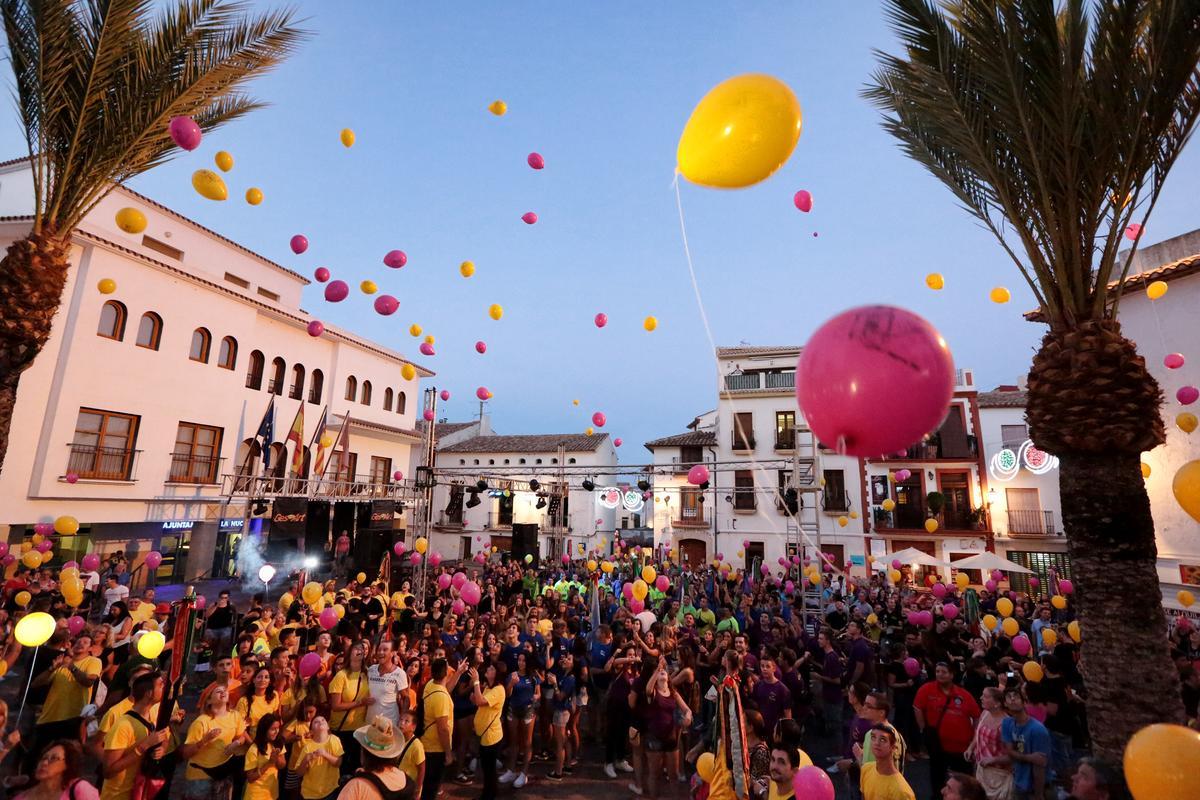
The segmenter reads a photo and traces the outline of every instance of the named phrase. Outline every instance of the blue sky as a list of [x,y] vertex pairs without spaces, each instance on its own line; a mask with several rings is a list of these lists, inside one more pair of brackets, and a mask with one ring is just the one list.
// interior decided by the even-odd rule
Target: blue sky
[[[687,276],[671,184],[677,138],[693,106],[714,83],[753,70],[775,75],[792,86],[804,110],[804,131],[791,162],[764,184],[734,193],[682,186],[690,243],[707,310],[718,344],[801,344],[822,321],[849,306],[880,302],[903,305],[929,318],[947,337],[959,366],[971,367],[986,389],[1025,373],[1041,329],[1020,319],[1032,296],[994,243],[934,180],[901,154],[859,93],[873,68],[872,47],[894,48],[879,7],[871,2],[457,3],[303,1],[299,6],[315,36],[292,61],[251,88],[272,107],[206,137],[199,149],[133,181],[133,187],[307,275],[322,264],[355,287],[367,277],[401,300],[400,311],[388,318],[373,314],[371,299],[355,291],[340,305],[325,304],[318,283],[306,291],[304,306],[311,314],[417,356],[408,328],[415,321],[437,337],[437,356],[417,359],[439,372],[435,384],[454,393],[445,413],[458,420],[476,413],[475,387],[490,387],[493,424],[501,433],[582,431],[596,409],[605,413],[627,463],[647,460],[641,442],[675,432],[715,402],[716,372]],[[1176,166],[1145,237],[1148,244],[1198,227],[1188,199],[1200,175],[1196,146]],[[222,148],[234,154],[230,201],[214,204],[193,193],[188,178]],[[12,112],[0,116],[5,156],[23,152]],[[409,265],[397,272],[382,266],[382,255],[395,247],[407,251]],[[800,187],[814,193],[815,210],[804,216],[790,202]],[[1011,288],[1014,301],[999,307],[986,299],[995,284]],[[293,233],[308,235],[312,247],[301,257],[287,248]],[[924,274],[943,272],[947,287],[937,294],[923,287]],[[252,209],[241,198],[251,184],[265,191],[265,203]],[[530,150],[544,154],[547,169],[536,173],[524,164]],[[348,151],[337,141],[341,127],[354,128],[358,142]],[[506,117],[493,117],[485,107],[499,97],[510,105]],[[457,265],[468,258],[478,266],[474,278],[460,278]],[[490,303],[506,307],[502,322],[487,318]],[[661,321],[653,334],[640,327],[648,313]],[[591,323],[600,310],[611,320],[603,331]],[[532,227],[519,220],[530,209],[541,217]],[[473,350],[478,338],[489,343],[486,356]]]

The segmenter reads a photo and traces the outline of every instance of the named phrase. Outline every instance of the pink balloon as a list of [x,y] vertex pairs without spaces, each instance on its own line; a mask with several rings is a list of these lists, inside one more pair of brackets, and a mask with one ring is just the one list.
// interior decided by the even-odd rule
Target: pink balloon
[[1064,595],[1069,595],[1073,593],[1073,585],[1071,581],[1066,579],[1059,580],[1059,592]]
[[396,269],[404,267],[407,262],[407,258],[406,253],[400,250],[391,250],[383,257],[383,263],[390,268]]
[[795,589],[794,581],[788,579],[785,583],[784,588],[785,592],[789,594],[794,593]]
[[791,560],[792,560],[793,565],[800,565],[802,561],[800,555],[793,555]]
[[1142,231],[1142,226],[1137,223],[1132,223],[1125,229],[1124,234],[1127,239],[1132,240],[1136,240]]
[[947,588],[943,583],[938,582],[931,587],[931,591],[934,596],[940,599],[945,597],[947,593]]
[[764,576],[770,574],[770,569],[768,565],[762,564],[760,567],[760,571]]
[[100,566],[100,559],[98,555],[93,553],[91,553],[84,556],[81,560],[82,566],[85,571],[94,571]]
[[477,353],[482,354],[486,353],[487,349],[487,345],[484,341],[480,340],[475,343],[475,349]]
[[73,472],[68,472],[65,476],[65,481],[69,484],[74,484],[78,482],[79,478],[78,474]]
[[445,401],[449,401],[451,396],[450,390],[442,390],[439,395],[441,400]]
[[445,590],[451,586],[451,576],[444,573],[437,577],[437,583],[440,590]]
[[653,495],[652,491],[644,491],[642,495],[643,500],[648,500],[652,499]]
[[719,561],[724,561],[725,557],[723,553],[719,552],[718,552],[715,558]]
[[324,289],[324,296],[327,302],[340,302],[346,298],[349,294],[349,287],[347,283],[339,279],[329,282]]
[[1028,655],[1031,649],[1031,643],[1025,634],[1021,633],[1012,640],[1012,647],[1013,651],[1022,656]]
[[948,603],[942,606],[942,616],[947,620],[953,620],[958,616],[959,610],[955,604],[951,603]]
[[815,766],[805,766],[795,772],[793,779],[794,796],[806,800],[835,800],[835,790],[830,778],[823,769]]
[[393,480],[398,481],[402,481],[404,477],[404,473],[400,470],[396,470],[393,474]]
[[303,254],[308,249],[309,243],[307,237],[301,234],[297,234],[290,238],[290,247],[295,254]]
[[644,601],[634,598],[629,601],[629,608],[632,613],[638,614],[645,610]]
[[911,471],[907,469],[901,469],[896,471],[895,475],[897,482],[903,482],[908,480],[911,476]]
[[35,524],[34,529],[35,533],[45,536],[50,536],[54,534],[54,527],[52,522],[43,522]]
[[531,225],[535,224],[538,220],[538,215],[533,212],[526,212],[521,218],[527,225]]
[[63,570],[70,569],[74,569],[79,570],[79,565],[77,561],[71,560],[63,564],[61,568]]
[[533,170],[541,170],[544,168],[545,164],[543,156],[536,152],[531,152],[527,157],[527,163]]
[[806,421],[821,442],[849,455],[876,456],[908,447],[936,428],[946,415],[954,389],[954,361],[944,339],[930,323],[913,313],[893,306],[874,305],[847,310],[821,326],[804,347],[797,366],[797,398]]
[[426,356],[431,356],[435,355],[435,351],[433,345],[427,342],[422,342],[418,349],[420,353]]
[[320,336],[324,333],[325,327],[321,321],[317,320],[311,320],[306,327],[308,335],[315,338]]
[[188,151],[194,150],[201,144],[202,133],[198,124],[188,116],[176,116],[169,121],[169,134],[174,142],[180,147]]
[[748,548],[750,544],[750,540],[746,539],[745,538],[742,542],[742,547],[744,548]]
[[1195,402],[1200,396],[1200,390],[1193,386],[1184,386],[1177,390],[1176,397],[1179,403],[1183,405],[1189,405]]
[[482,591],[478,584],[473,581],[468,580],[463,585],[460,591],[462,598],[468,605],[475,606],[480,602],[482,595]]
[[86,620],[82,617],[78,615],[73,615],[67,619],[67,624],[68,630],[72,637],[77,637],[86,627]]
[[[781,565],[786,567],[788,562],[786,558],[782,557],[777,559],[777,563]],[[748,544],[744,544],[743,547],[748,547]]]
[[570,562],[570,556],[566,554],[563,554],[562,559],[562,563],[567,564],[571,563]]
[[1177,369],[1185,365],[1185,359],[1183,355],[1179,353],[1170,353],[1164,357],[1163,365],[1169,369]]
[[396,297],[386,294],[381,294],[374,299],[374,308],[377,313],[384,316],[389,316],[397,311],[400,304]]
[[454,614],[459,615],[463,614],[466,610],[466,606],[461,598],[455,598],[450,609]]
[[613,443],[615,447],[619,447],[623,444],[623,440],[620,438],[616,438]]
[[318,267],[314,272],[314,277],[318,282],[323,283],[327,282],[331,276],[330,270],[325,267]]
[[416,552],[410,553],[410,563],[414,565],[418,565],[421,560],[421,554]]
[[991,578],[997,582],[1003,579],[1003,572],[995,568],[991,573]]
[[627,582],[622,585],[622,595],[628,600],[633,600],[633,588],[631,582]]
[[489,399],[491,394],[487,388],[482,386],[477,388],[476,395],[479,400],[485,401]]
[[806,190],[800,190],[795,193],[793,200],[797,209],[803,212],[807,213],[811,211],[813,203],[811,193]]
[[461,587],[467,582],[468,578],[465,572],[459,571],[454,573],[451,582],[453,587],[457,590],[461,590]]
[[709,471],[703,464],[696,464],[690,468],[687,478],[690,485],[699,485],[709,480]]
[[393,551],[397,556],[401,556],[405,551],[405,547],[404,542],[396,542],[393,547]]
[[592,416],[592,422],[594,426],[599,427],[603,427],[606,423],[606,416],[601,412],[595,412]]
[[310,678],[318,672],[321,666],[321,658],[316,652],[309,652],[300,658],[298,666],[298,671],[301,678],[306,679]]
[[145,563],[148,569],[156,569],[162,564],[162,555],[157,551],[150,551],[145,558]]
[[902,565],[898,559],[893,559],[891,565],[893,569],[900,569]]
[[337,624],[338,620],[336,612],[333,607],[326,607],[319,613],[318,620],[320,627],[324,630],[332,630]]
[[998,584],[994,579],[989,579],[985,584],[986,590],[990,592],[994,592],[998,589]]
[[197,610],[201,610],[205,609],[206,605],[206,598],[202,595],[198,595],[195,602],[195,607]]
[[608,318],[606,314],[602,313],[597,313],[594,318],[594,323],[596,327],[600,328],[604,328],[608,322]]
[[50,550],[53,545],[52,541],[48,540],[43,540],[36,545],[35,548],[38,552],[44,553]]
[[11,553],[9,553],[0,558],[0,563],[7,567],[16,562],[16,557]]
[[931,611],[922,611],[920,614],[920,624],[925,627],[931,627],[933,624],[933,616]]
[[915,677],[920,673],[921,667],[919,662],[916,658],[908,657],[903,663],[906,674],[911,677]]
[[666,592],[670,587],[669,579],[664,575],[658,575],[655,582],[656,588],[661,592]]
[[1028,580],[1029,586],[1032,588],[1038,588],[1040,584],[1040,580],[1036,577],[1031,576]]
[[431,554],[429,558],[430,562],[434,567],[441,563],[442,557],[440,553],[435,551]]

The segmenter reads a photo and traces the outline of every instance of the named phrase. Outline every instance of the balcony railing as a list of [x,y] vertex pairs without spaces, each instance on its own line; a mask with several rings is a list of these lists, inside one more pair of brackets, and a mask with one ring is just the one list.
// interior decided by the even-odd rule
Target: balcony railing
[[850,508],[850,500],[849,493],[844,490],[832,490],[826,489],[823,494],[822,501],[822,507],[825,512],[847,512]]
[[1009,535],[1042,535],[1046,536],[1059,535],[1055,528],[1053,510],[1007,510],[1008,531]]
[[733,495],[733,509],[740,511],[752,511],[756,509],[756,497],[753,489],[735,489]]
[[755,449],[756,443],[755,439],[753,435],[743,436],[734,433],[731,440],[731,446],[734,451],[751,451]]
[[782,431],[777,431],[775,439],[775,450],[790,450],[795,448],[795,442],[796,438],[794,429],[789,429]]
[[246,388],[257,389],[261,387],[263,375],[259,372],[249,371],[247,375],[245,384]]
[[756,372],[725,376],[725,390],[730,391],[749,391],[761,389],[792,389],[795,385],[795,372],[772,371],[770,372]]
[[877,527],[886,529],[923,530],[927,516],[924,506],[904,505],[897,505],[893,511],[889,512],[879,509],[875,509],[875,522]]
[[278,395],[282,395],[284,382],[283,380],[278,380],[274,378],[268,380],[267,389],[268,392]]
[[903,455],[896,454],[885,456],[883,460],[904,461],[960,460],[975,460],[979,454],[975,436],[967,436],[965,442],[956,444],[944,444],[936,437],[910,446]]
[[795,387],[795,372],[768,372],[764,374],[765,388],[771,389],[776,388],[787,389],[791,389]]
[[679,509],[679,518],[675,520],[673,524],[678,527],[707,527],[707,523],[704,517],[702,507],[683,507]]
[[748,373],[750,374],[730,375],[725,376],[725,388],[730,391],[751,390],[756,390],[760,388],[760,375],[757,373]]
[[498,529],[511,528],[513,523],[513,515],[510,510],[509,512],[490,512],[488,516],[488,528],[493,530]]
[[438,512],[434,522],[435,526],[440,527],[445,527],[460,528],[464,526],[463,515],[461,509],[456,513],[449,513],[444,511]]
[[219,482],[220,467],[224,459],[219,457],[204,457],[173,453],[168,482],[178,483],[215,484]]
[[415,496],[414,490],[405,483],[392,481],[374,482],[369,475],[350,476],[346,473],[337,474],[331,469],[325,477],[297,477],[262,475],[226,474],[221,476],[222,494],[230,497],[241,496],[256,498],[269,498],[275,496],[362,500],[379,499],[399,499]]
[[970,510],[948,509],[944,509],[939,515],[939,522],[941,527],[950,530],[972,530],[978,527],[976,519]]
[[73,474],[83,479],[96,480],[114,480],[123,481],[134,480],[134,476],[137,458],[141,451],[132,449],[104,447],[76,444],[68,444],[70,451],[65,474]]

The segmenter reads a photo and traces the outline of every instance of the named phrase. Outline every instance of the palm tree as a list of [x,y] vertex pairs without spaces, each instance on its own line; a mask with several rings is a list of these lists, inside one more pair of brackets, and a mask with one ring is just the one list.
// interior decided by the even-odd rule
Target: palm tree
[[1059,457],[1063,519],[1077,585],[1082,635],[1081,651],[1091,737],[1097,753],[1118,764],[1127,738],[1146,723],[1183,721],[1178,677],[1168,654],[1166,621],[1157,572],[1154,526],[1140,468],[1140,453],[1163,443],[1162,394],[1133,343],[1123,337],[1117,319],[1118,303],[1136,245],[1121,253],[1122,235],[1136,218],[1143,226],[1200,113],[1200,1],[1186,0],[887,0],[889,21],[902,42],[903,55],[884,55],[864,95],[884,112],[884,125],[907,153],[943,182],[970,213],[992,231],[1036,296],[1049,327],[1030,371],[1027,419],[1034,444]]
[[34,181],[34,218],[30,235],[13,243],[0,263],[0,467],[6,452],[18,381],[48,340],[68,273],[71,238],[81,219],[117,185],[169,159],[177,151],[167,129],[172,116],[189,115],[206,132],[263,106],[240,91],[248,81],[281,63],[305,37],[289,9],[250,14],[245,3],[222,0],[177,0],[152,18],[155,0],[0,0],[15,88],[16,105],[26,134]]

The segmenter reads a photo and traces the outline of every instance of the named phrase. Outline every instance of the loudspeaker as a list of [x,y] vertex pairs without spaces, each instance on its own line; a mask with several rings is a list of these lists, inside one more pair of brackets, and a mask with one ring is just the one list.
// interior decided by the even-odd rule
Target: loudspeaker
[[[538,542],[538,524],[518,524],[514,523],[512,527],[512,558],[523,566],[538,568],[540,561]],[[532,555],[532,562],[526,566],[525,559],[526,554]]]

